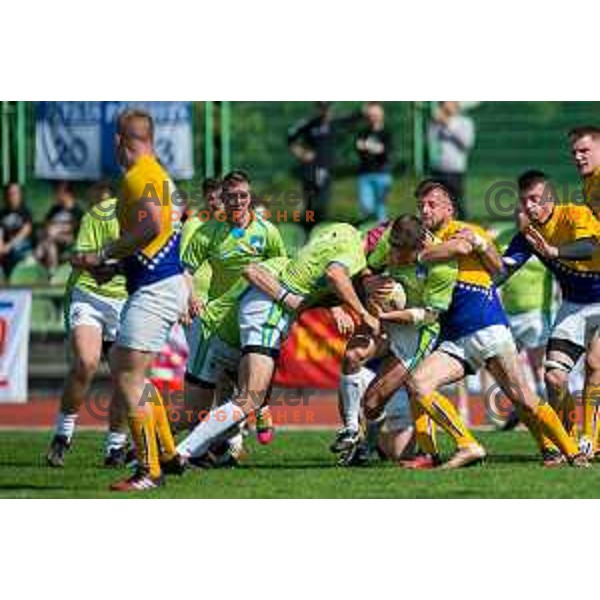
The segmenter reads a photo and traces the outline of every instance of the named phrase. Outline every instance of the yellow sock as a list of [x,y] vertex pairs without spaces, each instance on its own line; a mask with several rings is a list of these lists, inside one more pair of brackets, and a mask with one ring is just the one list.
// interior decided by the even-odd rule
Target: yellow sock
[[574,440],[568,435],[556,413],[550,405],[546,404],[538,404],[535,414],[539,422],[542,433],[549,437],[565,456],[570,457],[578,454],[578,447]]
[[519,418],[523,424],[524,423],[534,438],[541,452],[557,450],[557,448],[550,438],[543,433],[539,420],[534,417],[529,411],[524,410],[522,406],[517,405],[516,408]]
[[600,392],[600,386],[590,384],[586,384],[583,396],[583,428],[582,435],[595,443],[597,430],[597,411]]
[[565,428],[570,437],[575,441],[578,439],[577,412],[575,399],[569,391],[566,391],[561,403],[562,421]]
[[161,455],[164,460],[170,460],[177,454],[176,445],[172,433],[167,413],[164,405],[164,401],[160,392],[156,386],[153,386],[156,392],[156,396],[152,400],[152,409],[155,423],[156,433],[158,437],[158,441],[161,451]]
[[459,448],[461,448],[478,443],[464,423],[453,404],[444,396],[436,391],[431,394],[419,397],[418,401],[427,412],[435,423],[444,429],[453,439]]
[[155,478],[159,477],[161,473],[153,410],[149,407],[144,407],[129,415],[129,422],[133,440],[136,446],[137,457],[141,467],[147,471],[150,476]]
[[436,436],[436,425],[422,406],[411,399],[411,409],[413,416],[416,442],[419,450],[423,453],[436,456],[439,453]]

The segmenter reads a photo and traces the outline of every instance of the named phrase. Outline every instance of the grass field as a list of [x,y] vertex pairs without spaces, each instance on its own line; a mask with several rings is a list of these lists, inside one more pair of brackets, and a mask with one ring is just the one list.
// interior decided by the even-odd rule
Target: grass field
[[[142,495],[149,498],[513,498],[600,498],[600,465],[583,471],[567,467],[550,470],[542,468],[534,454],[534,448],[526,433],[481,433],[480,437],[492,455],[485,465],[455,472],[407,472],[388,464],[379,463],[370,468],[341,469],[334,466],[334,459],[327,449],[332,432],[301,432],[279,431],[274,444],[268,447],[260,447],[250,438],[251,454],[241,467],[228,470],[190,471],[182,478],[169,479],[166,488]],[[45,468],[43,457],[49,437],[47,432],[0,432],[0,497],[19,498],[93,498],[124,497],[108,491],[108,484],[126,473],[105,470],[101,466],[102,434],[94,432],[81,432],[64,471]]]

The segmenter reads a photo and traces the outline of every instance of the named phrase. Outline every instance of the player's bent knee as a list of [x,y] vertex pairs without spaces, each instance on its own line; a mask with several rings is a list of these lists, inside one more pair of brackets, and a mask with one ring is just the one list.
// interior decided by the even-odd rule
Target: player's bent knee
[[413,374],[410,383],[410,391],[416,398],[424,396],[429,395],[435,391],[435,388],[432,384],[430,378],[423,373],[419,373],[418,371]]
[[363,408],[364,415],[367,420],[372,421],[378,419],[381,415],[383,413],[384,405],[381,400],[377,394],[373,394],[373,395],[365,397]]

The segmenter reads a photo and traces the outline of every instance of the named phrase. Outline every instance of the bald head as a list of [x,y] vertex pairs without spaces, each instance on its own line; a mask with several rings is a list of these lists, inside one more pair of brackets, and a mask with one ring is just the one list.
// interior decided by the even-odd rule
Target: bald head
[[154,127],[153,120],[150,114],[144,111],[135,109],[123,111],[119,116],[117,122],[116,147],[118,160],[121,165],[127,168],[140,156],[144,154],[154,154]]
[[121,113],[118,118],[118,134],[126,138],[134,140],[138,140],[145,143],[153,143],[154,137],[154,127],[153,120],[150,114],[144,111],[132,109],[133,110],[127,110]]

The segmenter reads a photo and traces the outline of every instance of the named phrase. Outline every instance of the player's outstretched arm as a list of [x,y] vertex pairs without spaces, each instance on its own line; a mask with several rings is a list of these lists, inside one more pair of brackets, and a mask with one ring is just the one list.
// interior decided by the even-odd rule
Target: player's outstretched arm
[[379,321],[369,313],[360,300],[348,275],[345,267],[338,263],[333,263],[328,266],[325,273],[329,283],[341,302],[348,306],[359,315],[361,319],[374,333],[378,333],[379,329]]
[[276,301],[284,305],[290,310],[294,312],[299,310],[304,300],[302,296],[290,292],[284,288],[273,274],[256,264],[251,264],[244,267],[243,275],[252,285]]
[[408,309],[380,313],[379,318],[381,321],[385,321],[402,325],[418,325],[422,323],[430,324],[436,322],[439,315],[438,311],[425,308],[410,308]]
[[418,259],[423,262],[446,262],[460,257],[470,255],[473,251],[473,247],[469,241],[462,237],[455,237],[445,242],[431,245],[427,247],[418,253]]

